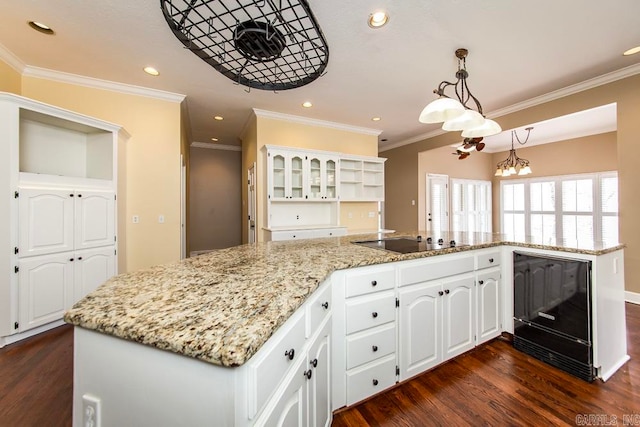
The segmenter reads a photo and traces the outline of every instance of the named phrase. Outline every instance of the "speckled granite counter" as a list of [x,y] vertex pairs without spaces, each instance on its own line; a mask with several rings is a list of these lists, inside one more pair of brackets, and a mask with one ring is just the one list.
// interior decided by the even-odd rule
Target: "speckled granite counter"
[[[518,240],[490,234],[455,234],[444,236],[446,242],[452,238],[469,246],[404,255],[355,245],[352,241],[378,238],[376,234],[246,245],[216,251],[174,263],[116,276],[79,302],[65,314],[64,320],[74,325],[181,354],[218,365],[237,366],[246,362],[334,270],[426,257],[502,245],[509,245],[599,255],[621,249],[622,245],[586,244],[543,244],[532,239]],[[418,233],[393,233],[397,236],[410,236]]]

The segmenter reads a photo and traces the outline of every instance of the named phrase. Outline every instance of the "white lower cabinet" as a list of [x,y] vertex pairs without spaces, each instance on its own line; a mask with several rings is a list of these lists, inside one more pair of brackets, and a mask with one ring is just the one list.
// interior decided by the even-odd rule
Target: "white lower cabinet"
[[499,268],[485,269],[477,273],[477,308],[478,312],[477,319],[477,334],[476,345],[483,343],[501,335],[502,331],[500,295],[501,291],[500,281],[501,276]]
[[67,252],[24,258],[18,262],[20,314],[19,330],[23,331],[55,321],[60,319],[66,310],[81,298],[98,287],[114,274],[114,260],[115,256],[113,247],[107,247],[71,252]]
[[470,349],[475,346],[475,288],[474,277],[471,273],[460,277],[455,276],[442,281],[424,283],[401,289],[399,294],[400,306],[400,345],[399,349],[400,359],[400,380],[406,380]]

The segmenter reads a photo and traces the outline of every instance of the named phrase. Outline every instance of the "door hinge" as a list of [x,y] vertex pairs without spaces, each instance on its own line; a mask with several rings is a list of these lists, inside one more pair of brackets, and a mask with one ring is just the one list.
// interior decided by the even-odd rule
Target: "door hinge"
[[15,330],[19,329],[19,322],[14,322],[14,328]]
[[397,297],[395,301],[395,306],[398,307],[400,306],[399,300]]
[[114,200],[117,200],[117,197],[114,193]]
[[18,247],[14,247],[14,254],[18,254],[19,253],[19,249]]
[[17,266],[14,267],[14,272],[17,273],[19,272],[19,267]]
[[117,238],[114,234],[114,242],[118,241],[117,240]]
[[14,193],[14,198],[18,198],[19,197],[19,193],[20,192],[16,191]]
[[400,375],[400,371],[399,366],[396,365],[396,375]]
[[114,255],[117,255],[117,251],[118,250],[114,249]]

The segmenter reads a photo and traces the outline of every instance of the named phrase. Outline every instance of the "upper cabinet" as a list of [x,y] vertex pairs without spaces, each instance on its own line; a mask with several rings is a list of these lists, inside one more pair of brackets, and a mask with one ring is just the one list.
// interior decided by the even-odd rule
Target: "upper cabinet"
[[383,158],[367,157],[342,156],[340,162],[340,179],[341,201],[384,201],[384,162],[387,160]]
[[273,200],[304,200],[304,188],[303,184],[304,176],[304,170],[303,166],[304,160],[304,156],[297,153],[279,150],[274,151],[268,150],[268,162],[269,198]]
[[310,154],[308,157],[309,173],[307,192],[309,199],[316,200],[338,200],[337,171],[338,157],[334,155]]

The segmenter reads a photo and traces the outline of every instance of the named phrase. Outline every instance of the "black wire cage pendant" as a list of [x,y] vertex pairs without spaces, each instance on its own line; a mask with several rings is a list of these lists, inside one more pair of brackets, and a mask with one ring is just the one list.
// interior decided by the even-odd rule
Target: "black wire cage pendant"
[[306,0],[159,0],[164,16],[174,34],[186,47],[211,66],[236,83],[252,88],[277,91],[295,88],[311,83],[323,74],[328,63],[329,49],[323,34]]

